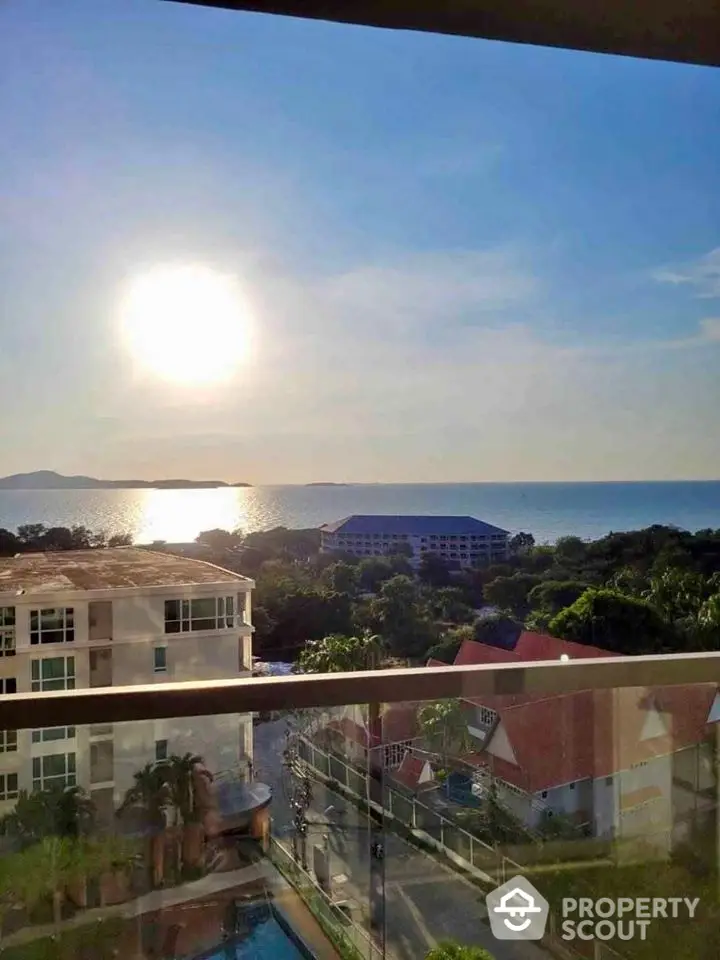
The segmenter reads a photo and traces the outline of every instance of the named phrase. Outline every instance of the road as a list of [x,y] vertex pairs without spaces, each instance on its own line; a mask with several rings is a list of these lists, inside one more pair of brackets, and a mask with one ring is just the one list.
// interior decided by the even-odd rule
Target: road
[[[497,960],[547,960],[548,954],[533,944],[497,941],[491,933],[481,892],[467,880],[388,830],[384,835],[384,874],[386,942],[387,956],[399,960],[420,960],[439,940],[448,939],[484,947]],[[307,842],[309,861],[313,844],[328,848],[334,898],[358,902],[367,916],[371,880],[370,823],[353,805],[315,780],[311,806],[307,814],[310,823]],[[272,814],[274,834],[289,841],[293,832],[289,796],[294,782],[287,772],[283,775],[282,755],[286,745],[284,720],[255,726],[255,776],[273,788]]]

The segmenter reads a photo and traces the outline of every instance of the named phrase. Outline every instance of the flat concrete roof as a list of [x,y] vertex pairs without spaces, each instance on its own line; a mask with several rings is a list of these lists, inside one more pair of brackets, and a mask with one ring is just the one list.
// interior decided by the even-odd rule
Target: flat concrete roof
[[39,594],[57,591],[87,591],[219,583],[247,583],[249,578],[209,563],[136,547],[117,547],[70,551],[60,551],[20,554],[11,558],[0,558],[0,594],[22,592],[26,595]]

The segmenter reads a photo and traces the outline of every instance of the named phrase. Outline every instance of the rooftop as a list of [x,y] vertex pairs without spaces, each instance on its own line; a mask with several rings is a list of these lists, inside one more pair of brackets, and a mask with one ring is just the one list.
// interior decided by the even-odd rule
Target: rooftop
[[117,547],[70,551],[61,551],[19,554],[14,557],[0,559],[0,594],[21,591],[29,595],[59,591],[108,590],[138,587],[171,586],[198,584],[247,582],[247,578],[220,567],[201,561],[134,547]]
[[327,533],[342,533],[348,535],[358,534],[419,535],[478,535],[485,536],[495,534],[508,535],[507,531],[469,516],[389,515],[353,515],[331,523],[322,525],[320,529]]

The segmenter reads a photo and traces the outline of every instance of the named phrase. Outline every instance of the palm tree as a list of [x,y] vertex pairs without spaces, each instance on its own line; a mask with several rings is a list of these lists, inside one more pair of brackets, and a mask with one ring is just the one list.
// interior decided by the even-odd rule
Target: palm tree
[[91,832],[94,820],[95,806],[83,788],[58,785],[30,793],[21,790],[14,810],[0,820],[0,832],[15,839],[22,847],[38,842],[50,835],[62,837],[76,838],[87,835]]
[[161,764],[166,780],[169,806],[173,809],[177,848],[177,865],[180,870],[183,864],[197,858],[197,854],[191,850],[193,831],[189,827],[200,823],[200,813],[195,797],[194,778],[196,767],[204,762],[201,757],[188,752],[181,756],[173,755]]
[[168,781],[168,772],[164,763],[150,762],[134,774],[134,783],[128,790],[116,815],[120,818],[129,811],[140,811],[150,832],[150,858],[152,865],[152,882],[154,886],[161,885],[164,880],[164,835],[167,823],[166,812],[171,803]]

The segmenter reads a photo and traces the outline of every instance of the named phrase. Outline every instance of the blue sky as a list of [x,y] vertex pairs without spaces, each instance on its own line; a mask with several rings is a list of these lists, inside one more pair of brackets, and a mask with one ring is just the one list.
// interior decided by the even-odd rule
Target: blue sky
[[[720,193],[718,186],[720,72],[697,67],[232,13],[143,0],[10,0],[0,7],[0,117],[6,149],[0,152],[0,437],[0,473],[45,468],[107,476],[215,476],[261,483],[320,479],[410,481],[720,477]],[[251,306],[254,350],[230,382],[197,388],[139,375],[118,334],[117,305],[127,279],[153,264],[200,262],[237,277]]]

